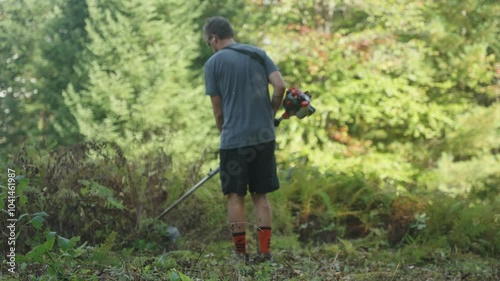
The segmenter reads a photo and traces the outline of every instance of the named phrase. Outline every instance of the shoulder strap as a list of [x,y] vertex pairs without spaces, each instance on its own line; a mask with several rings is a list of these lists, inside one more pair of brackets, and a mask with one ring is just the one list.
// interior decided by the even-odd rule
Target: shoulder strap
[[265,68],[265,63],[264,58],[262,58],[259,54],[255,52],[242,49],[234,48],[230,46],[227,46],[223,49],[229,49],[247,55],[256,60]]

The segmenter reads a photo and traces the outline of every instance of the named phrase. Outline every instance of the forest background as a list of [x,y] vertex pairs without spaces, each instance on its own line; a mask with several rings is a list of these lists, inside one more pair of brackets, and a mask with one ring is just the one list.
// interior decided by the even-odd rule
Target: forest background
[[[2,274],[9,277],[7,259],[9,178],[16,178],[16,274],[28,280],[155,280],[159,279],[244,280],[273,280],[292,279],[323,280],[403,280],[393,278],[437,278],[420,280],[496,279],[499,275],[500,229],[500,91],[499,32],[500,4],[493,0],[436,1],[382,0],[243,0],[239,1],[123,0],[0,0],[0,130]],[[208,98],[204,95],[203,64],[212,54],[202,38],[202,27],[207,17],[225,15],[235,27],[237,42],[259,45],[275,60],[288,85],[309,91],[317,113],[307,118],[285,120],[277,129],[277,159],[282,189],[270,196],[274,207],[273,243],[277,260],[298,262],[260,267],[215,267],[213,257],[223,260],[231,251],[225,216],[225,201],[220,192],[218,175],[160,221],[154,218],[217,165],[219,139]],[[181,232],[181,238],[172,242],[173,225]],[[411,273],[414,266],[430,270]],[[367,259],[380,263],[360,262]]]

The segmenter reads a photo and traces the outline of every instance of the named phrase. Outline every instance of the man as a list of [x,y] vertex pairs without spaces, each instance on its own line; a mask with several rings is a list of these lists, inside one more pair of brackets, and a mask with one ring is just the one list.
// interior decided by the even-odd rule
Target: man
[[[270,250],[272,211],[267,194],[278,189],[279,184],[276,172],[274,119],[283,99],[286,85],[277,67],[264,51],[256,47],[235,42],[233,29],[228,20],[222,17],[214,17],[208,19],[203,28],[205,41],[214,53],[204,66],[206,94],[210,96],[217,127],[220,133],[220,172],[222,190],[228,199],[228,218],[237,254],[248,258],[246,247],[246,217],[244,205],[244,199],[248,189],[251,195],[255,211],[259,242],[259,259],[267,259],[271,257]],[[273,88],[272,100],[269,94],[269,82]]]

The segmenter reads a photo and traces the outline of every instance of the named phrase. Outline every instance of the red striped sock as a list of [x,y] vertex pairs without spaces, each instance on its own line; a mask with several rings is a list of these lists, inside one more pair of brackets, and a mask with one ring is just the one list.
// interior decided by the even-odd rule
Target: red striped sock
[[236,251],[237,254],[246,254],[246,233],[244,232],[235,232],[237,233],[232,233],[232,236]]
[[259,247],[260,253],[268,253],[270,252],[271,234],[272,234],[271,227],[259,227],[258,232],[259,243]]

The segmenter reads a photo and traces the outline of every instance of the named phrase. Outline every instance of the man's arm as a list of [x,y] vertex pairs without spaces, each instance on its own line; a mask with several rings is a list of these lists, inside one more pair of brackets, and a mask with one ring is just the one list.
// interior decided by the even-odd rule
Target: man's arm
[[219,96],[211,96],[211,99],[213,111],[216,123],[216,125],[220,133],[222,132],[223,120],[223,116],[221,104],[221,97]]
[[275,116],[281,105],[286,88],[286,84],[280,72],[278,71],[273,71],[269,76],[269,80],[273,87],[272,103],[272,107],[274,116]]

